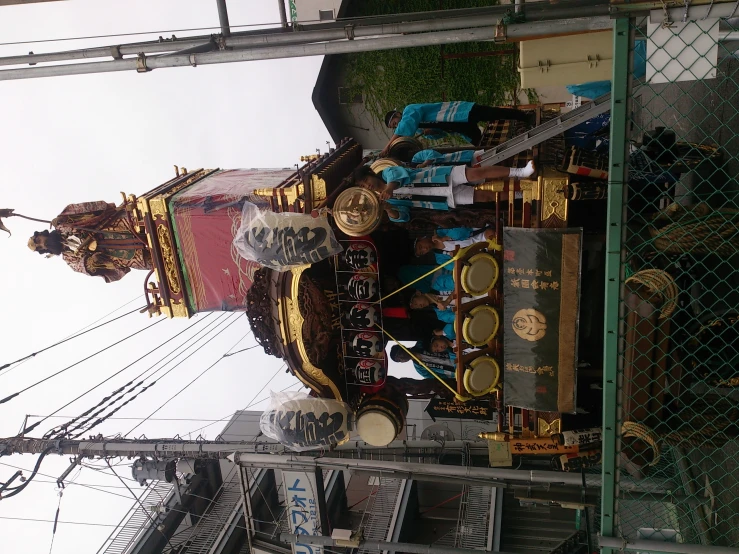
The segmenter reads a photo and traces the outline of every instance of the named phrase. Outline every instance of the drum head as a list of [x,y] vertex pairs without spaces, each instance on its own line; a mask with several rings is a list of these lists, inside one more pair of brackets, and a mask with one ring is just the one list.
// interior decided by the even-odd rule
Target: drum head
[[472,346],[478,347],[485,345],[494,337],[498,330],[499,326],[499,316],[497,312],[492,306],[482,305],[476,307],[469,312],[469,317],[465,318],[462,331],[464,340]]
[[468,259],[467,264],[463,267],[461,275],[461,283],[464,290],[468,293],[474,295],[482,295],[487,293],[492,290],[498,280],[499,272],[498,263],[492,255],[483,252],[475,255]]
[[375,173],[379,174],[386,169],[390,167],[394,167],[400,165],[398,162],[390,158],[379,158],[369,166]]
[[464,386],[469,393],[474,396],[482,396],[491,392],[496,388],[499,382],[500,374],[500,369],[496,360],[488,356],[482,356],[470,362],[470,369],[465,372],[464,381]]
[[395,422],[389,415],[377,410],[368,410],[358,415],[357,422],[357,431],[363,441],[373,446],[386,446],[394,440],[399,432]]

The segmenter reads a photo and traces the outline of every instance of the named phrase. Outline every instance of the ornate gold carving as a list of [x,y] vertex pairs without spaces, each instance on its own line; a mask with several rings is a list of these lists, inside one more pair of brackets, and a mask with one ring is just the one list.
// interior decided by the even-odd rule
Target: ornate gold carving
[[171,317],[181,317],[188,318],[189,314],[188,310],[186,306],[182,301],[173,300],[170,302],[171,312]]
[[181,288],[177,273],[172,244],[170,235],[167,227],[160,224],[157,228],[157,232],[161,254],[168,283],[171,291],[176,294],[180,294]]
[[302,336],[304,318],[300,312],[297,302],[300,278],[303,272],[310,266],[306,265],[291,269],[292,277],[290,298],[285,298],[286,301],[282,313],[282,317],[286,319],[285,326],[287,327],[288,335],[296,342],[299,354],[302,361],[302,369],[311,379],[320,384],[329,388],[332,392],[337,400],[342,400],[342,396],[337,386],[325,375],[321,369],[316,367],[309,361]]
[[541,220],[544,221],[553,216],[555,216],[563,221],[567,221],[568,209],[568,201],[566,195],[566,188],[569,182],[569,176],[555,171],[550,171],[540,178],[542,193],[542,197]]
[[282,319],[285,324],[285,337],[284,335],[285,344],[297,340],[298,336],[298,329],[302,329],[304,319],[300,313],[297,302],[287,297],[282,300],[284,300],[284,315]]
[[327,186],[325,181],[317,175],[311,175],[311,186],[312,198],[314,202],[318,202],[326,199],[327,195]]
[[528,341],[535,342],[541,339],[545,336],[547,327],[546,317],[540,312],[531,308],[529,309],[521,309],[516,312],[512,319],[512,327],[514,331],[519,337]]

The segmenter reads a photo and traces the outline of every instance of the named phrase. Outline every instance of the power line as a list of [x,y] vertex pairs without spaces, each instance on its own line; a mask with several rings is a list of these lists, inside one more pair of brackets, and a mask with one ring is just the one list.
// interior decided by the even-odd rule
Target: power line
[[[142,385],[144,379],[152,377],[164,369],[167,365],[186,353],[189,349],[200,341],[203,337],[197,340],[191,345],[181,349],[186,343],[203,333],[207,335],[208,329],[225,316],[222,314],[181,344],[175,347],[149,367],[118,389],[108,396],[104,398],[94,406],[73,419],[66,424],[57,427],[64,431],[65,435],[82,428],[104,411],[112,406],[130,392],[136,387]],[[162,366],[147,377],[142,377],[163,362],[178,350],[180,351],[170,360],[164,363]],[[70,429],[69,426],[88,415],[90,416],[79,424]],[[204,315],[203,320],[209,317],[211,313]],[[116,413],[112,412],[107,415],[106,419]],[[107,402],[116,395],[120,395],[118,397],[109,402]],[[93,413],[96,408],[100,409]],[[130,386],[129,390],[125,389]]]
[[[270,379],[252,398],[247,406],[240,411],[243,411],[249,408],[253,403],[257,395],[261,393],[266,387],[277,375],[280,371],[286,367],[286,364],[282,364],[275,372]],[[216,423],[226,421],[230,419],[234,414],[234,412],[230,412],[228,415],[218,420],[213,421],[207,425],[189,432],[185,435],[190,435],[195,432],[201,431],[206,428],[211,426]],[[290,386],[294,386],[294,383],[290,385]]]
[[[125,526],[124,524],[108,524],[84,522],[64,521],[57,521],[57,523],[62,524],[78,525],[96,527],[121,528]],[[45,523],[54,523],[55,520],[33,518],[29,518],[5,516],[0,516],[0,519],[4,520]]]
[[[143,387],[140,391],[125,402],[104,416],[100,417],[83,431],[77,434],[75,438],[80,436],[106,420],[146,391],[153,386],[160,380],[165,377],[204,346],[210,342],[211,338],[204,344],[168,370],[154,381]],[[75,427],[69,430],[65,429],[65,434],[69,434],[82,428],[108,408],[112,407],[115,403],[122,399],[128,392],[132,392],[134,388],[143,384],[143,379],[126,391],[124,390],[120,396],[107,404]],[[172,362],[203,339],[209,333],[208,328],[215,324],[214,330],[220,325],[219,321],[228,315],[224,313],[198,332],[195,336],[207,331],[204,336],[198,339],[191,345],[186,348],[149,376],[152,377],[164,369],[168,363]],[[124,386],[123,389],[138,379],[176,351],[177,347],[156,363]],[[86,412],[82,417],[88,414],[98,406],[100,406],[108,399],[104,399],[101,403]],[[120,388],[116,393],[121,392]]]
[[233,352],[224,354],[223,357],[229,357],[239,353],[245,352],[254,349],[261,345],[256,345],[254,346],[249,347]]
[[122,339],[67,367],[19,391],[0,400],[0,404],[3,404],[25,392],[55,377],[92,358],[99,354],[108,350],[120,344],[146,330],[150,329],[165,320],[162,319],[129,335]]
[[[155,414],[170,402],[216,365],[225,358],[224,354],[202,372],[176,393],[162,404],[148,416],[125,434],[124,437],[128,436],[132,432],[148,420],[148,418]],[[203,346],[209,343],[211,340],[219,335],[239,320],[241,316],[236,318],[232,318],[231,322],[227,325],[206,343]]]
[[185,329],[176,334],[121,369],[81,394],[39,421],[23,430],[23,434],[28,433],[50,417],[53,416],[83,397],[112,379],[124,371],[128,369],[157,350],[183,334],[206,318],[202,318],[196,320]]
[[[128,312],[94,327],[77,333],[49,346],[12,362],[0,366],[0,371],[1,371],[13,365],[27,360],[50,349],[74,339],[100,328],[108,324],[116,321],[131,314],[139,312],[142,308],[138,308],[129,312]],[[6,374],[11,372],[9,370]]]
[[[122,33],[61,38],[0,43],[0,46],[6,46],[32,44],[73,41],[78,40],[88,40],[106,38],[113,38],[130,36],[153,35],[201,31],[215,31],[220,32],[221,28],[215,25],[210,27],[189,28],[181,29],[165,30]],[[281,25],[280,21],[273,23],[260,23],[236,25],[229,25],[230,29],[243,28],[263,27],[267,30]],[[307,20],[301,23],[308,23],[319,20]]]
[[[88,484],[74,482],[68,484],[79,486],[100,492],[110,494],[124,498],[128,500],[130,496],[126,495],[121,495],[111,491],[108,491],[97,488],[97,487],[102,485],[93,486]],[[25,471],[31,471],[27,469],[2,462],[0,464],[11,468],[18,469]],[[55,478],[51,475],[38,472],[38,474],[53,479]],[[58,483],[55,479],[54,481],[49,481],[46,483]],[[34,483],[38,482],[35,479],[33,482]]]

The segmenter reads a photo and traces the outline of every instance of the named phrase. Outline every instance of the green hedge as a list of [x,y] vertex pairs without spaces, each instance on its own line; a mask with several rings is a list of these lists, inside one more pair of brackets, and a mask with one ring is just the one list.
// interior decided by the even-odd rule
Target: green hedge
[[[343,68],[347,77],[346,85],[353,94],[363,93],[366,108],[373,117],[381,121],[387,111],[394,108],[401,108],[409,103],[448,100],[466,100],[488,105],[500,105],[508,103],[519,86],[514,45],[499,45],[489,42],[478,42],[452,45],[414,48],[344,55],[342,61]],[[458,8],[489,6],[498,2],[477,0],[432,1],[426,0],[359,0],[351,15],[372,15]],[[442,60],[442,54],[489,52],[496,50],[504,50],[512,53],[504,56],[452,59]]]

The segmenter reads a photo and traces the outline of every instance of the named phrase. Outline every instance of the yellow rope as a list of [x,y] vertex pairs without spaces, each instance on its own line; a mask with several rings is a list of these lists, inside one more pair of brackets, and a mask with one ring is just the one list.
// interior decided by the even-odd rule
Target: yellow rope
[[660,447],[658,443],[659,437],[654,431],[645,425],[640,423],[627,421],[622,423],[622,437],[631,437],[639,439],[647,443],[653,449],[653,460],[647,466],[653,466],[657,464],[661,458],[661,454]]
[[664,319],[670,317],[677,307],[677,299],[679,292],[678,288],[672,276],[665,271],[654,269],[647,269],[639,271],[626,279],[625,283],[635,282],[639,283],[647,287],[651,293],[659,296],[662,300],[659,319]]
[[[373,304],[378,304],[429,276],[448,265],[465,256],[468,250],[480,243],[476,243],[461,249],[449,260],[436,267],[428,272],[387,295],[372,303]],[[493,239],[487,241],[489,249],[499,251],[503,248]]]
[[419,364],[444,385],[449,390],[453,393],[456,399],[462,402],[468,401],[472,397],[466,397],[459,394],[456,390],[451,387],[439,376],[424,363],[419,359],[408,349],[379,325],[380,324],[375,323],[376,326],[393,341],[396,343]]

